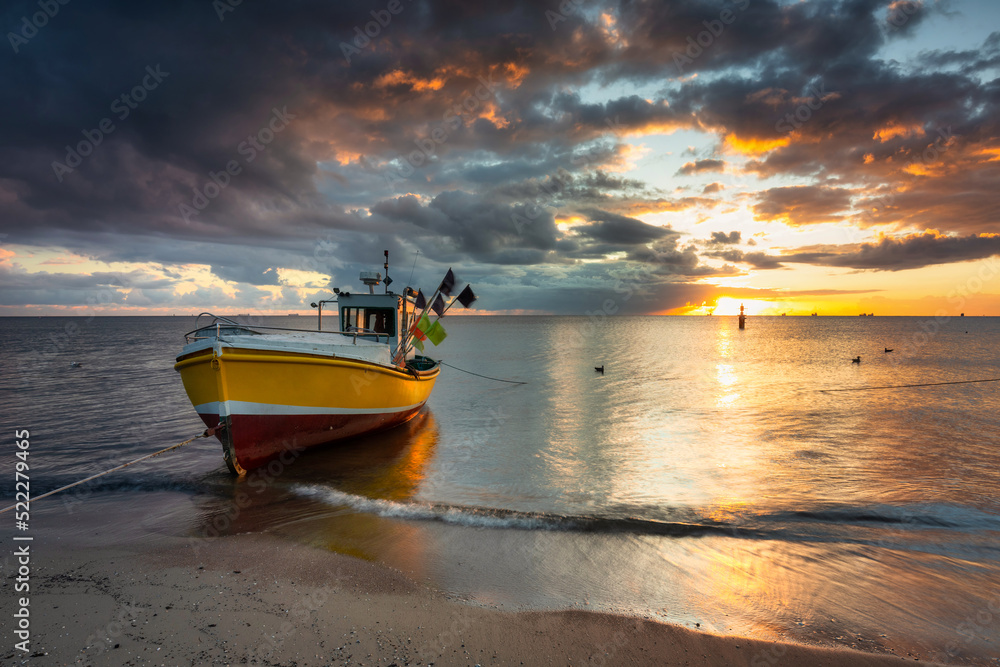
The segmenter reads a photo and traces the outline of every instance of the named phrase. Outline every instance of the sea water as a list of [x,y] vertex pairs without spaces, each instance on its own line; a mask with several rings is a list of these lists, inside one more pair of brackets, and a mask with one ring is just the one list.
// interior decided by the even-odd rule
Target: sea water
[[[742,331],[730,317],[448,317],[443,321],[449,338],[428,353],[447,362],[425,411],[402,428],[317,449],[239,480],[228,475],[216,440],[204,440],[34,504],[33,517],[84,543],[94,523],[107,522],[103,539],[137,542],[165,534],[207,541],[227,534],[259,532],[384,563],[469,602],[513,609],[585,609],[628,614],[722,633],[858,648],[959,664],[993,664],[1000,653],[1000,386],[999,318],[754,317]],[[32,492],[37,495],[198,434],[203,429],[172,366],[193,317],[108,318],[0,318],[0,381],[8,430],[30,429]],[[257,319],[271,326],[313,327],[311,317]],[[525,384],[488,380],[457,369]],[[13,449],[0,465],[13,469]]]

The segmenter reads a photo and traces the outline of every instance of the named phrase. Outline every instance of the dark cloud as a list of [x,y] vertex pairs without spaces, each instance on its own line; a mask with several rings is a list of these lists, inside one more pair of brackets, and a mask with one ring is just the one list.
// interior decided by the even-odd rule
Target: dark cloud
[[694,246],[681,247],[676,237],[662,239],[647,246],[643,245],[630,249],[626,259],[655,267],[656,272],[660,275],[672,275],[692,277],[697,276],[730,275],[738,272],[731,266],[716,268],[702,264]]
[[677,175],[688,175],[706,172],[724,171],[727,165],[726,161],[718,159],[705,159],[686,163],[678,170]]
[[783,268],[782,261],[786,258],[778,256],[772,256],[762,252],[745,252],[739,249],[730,249],[722,251],[711,251],[704,253],[706,257],[711,257],[724,260],[735,263],[743,263],[751,265],[753,268],[762,270]]
[[790,263],[797,263],[864,270],[895,271],[921,268],[926,266],[990,258],[1000,253],[1000,235],[945,236],[935,232],[927,232],[895,238],[885,236],[875,243],[852,244],[843,246],[827,246],[811,249],[800,249],[779,255],[769,255],[759,252],[745,253],[738,249],[706,252],[706,256],[717,258],[736,263],[747,263],[758,269],[770,269],[781,268]]
[[772,269],[781,268],[780,258],[776,258],[768,255],[762,252],[749,252],[744,254],[742,261],[751,264],[754,268],[761,269]]
[[590,220],[589,224],[584,225],[574,228],[576,232],[596,240],[614,244],[629,245],[645,244],[674,234],[671,229],[647,224],[639,220],[596,209],[584,209],[579,212]]
[[1000,235],[943,236],[932,231],[898,238],[884,237],[876,243],[864,243],[851,250],[843,252],[799,252],[778,257],[781,261],[811,263],[827,266],[892,271],[920,268],[925,266],[989,258],[1000,253]]
[[758,194],[759,203],[755,204],[753,208],[756,219],[766,221],[781,221],[794,226],[832,222],[844,219],[845,213],[851,206],[852,191],[842,188],[836,188],[825,186],[791,186],[769,189]]
[[161,293],[172,295],[175,281],[157,277],[142,271],[120,273],[106,272],[95,272],[91,274],[56,273],[29,273],[22,269],[8,264],[0,263],[0,305],[17,306],[33,304],[44,305],[91,306],[124,304],[129,289],[152,294]]
[[[412,195],[382,201],[372,207],[372,214],[384,220],[411,225],[416,238],[431,257],[442,257],[450,252],[460,252],[475,260],[485,262],[510,263],[511,250],[551,251],[557,248],[557,231],[551,210],[535,205],[497,203],[462,191],[453,191],[440,194],[424,206]],[[540,261],[547,255],[535,252],[516,255],[523,258],[533,257]]]
[[893,38],[912,35],[915,31],[933,12],[937,3],[932,0],[892,0],[885,10],[885,20],[883,27],[887,35]]
[[741,231],[735,230],[729,233],[721,232],[712,232],[709,242],[713,244],[738,244],[741,240]]
[[245,265],[228,266],[218,265],[211,265],[212,273],[224,280],[251,284],[254,285],[279,285],[279,279],[278,273],[274,267],[268,267],[263,269],[250,267]]
[[1000,32],[995,32],[990,34],[979,48],[967,50],[931,50],[922,52],[919,57],[919,65],[923,68],[938,70],[954,67],[964,75],[969,75],[985,71],[996,67],[1000,62]]
[[[740,0],[724,5],[693,0],[665,3],[647,0],[621,4],[621,30],[629,35],[629,43],[611,72],[617,76],[649,77],[662,75],[662,63],[670,63],[675,76],[730,67],[766,66],[770,62],[789,63],[808,73],[820,71],[838,62],[871,57],[884,42],[882,23],[885,19],[877,14],[885,7],[885,0],[825,0],[797,3],[783,3],[776,0]],[[723,9],[732,13],[723,16]]]

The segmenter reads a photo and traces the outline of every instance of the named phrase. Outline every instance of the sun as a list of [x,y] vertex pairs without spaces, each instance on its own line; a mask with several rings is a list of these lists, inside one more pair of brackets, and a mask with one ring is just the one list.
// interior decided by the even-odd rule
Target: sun
[[698,306],[690,304],[684,307],[666,311],[658,314],[702,316],[708,315],[729,316],[736,316],[740,314],[740,306],[744,306],[744,313],[749,316],[790,314],[789,304],[776,301],[753,299],[740,299],[729,297],[720,297],[713,302],[705,302]]
[[727,297],[721,297],[717,299],[715,308],[713,310],[713,315],[726,316],[732,316],[739,315],[740,311],[740,306],[743,305],[745,314],[751,316],[772,313],[779,305],[772,302],[761,300],[744,300]]

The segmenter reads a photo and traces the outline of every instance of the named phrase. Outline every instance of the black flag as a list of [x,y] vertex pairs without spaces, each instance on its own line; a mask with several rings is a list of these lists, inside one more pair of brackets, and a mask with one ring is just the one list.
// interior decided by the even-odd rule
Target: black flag
[[441,295],[438,295],[431,307],[434,311],[439,317],[443,315],[445,307],[445,303]]
[[415,300],[415,309],[421,310],[427,308],[426,299],[421,290],[418,289],[418,293]]
[[438,290],[446,296],[450,296],[456,280],[453,272],[450,267]]
[[477,298],[472,290],[470,285],[467,285],[458,296],[457,299],[465,308],[469,308],[471,305]]

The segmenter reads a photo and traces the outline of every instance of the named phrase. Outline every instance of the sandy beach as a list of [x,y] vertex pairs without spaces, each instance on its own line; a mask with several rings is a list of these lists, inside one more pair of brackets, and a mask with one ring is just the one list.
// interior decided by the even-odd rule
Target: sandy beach
[[[209,540],[163,539],[153,548],[133,543],[118,547],[67,545],[52,537],[38,543],[31,580],[31,654],[4,647],[4,664],[61,665],[432,665],[606,665],[629,664],[696,665],[854,665],[887,666],[914,662],[897,657],[718,636],[649,620],[582,611],[514,612],[469,604],[432,590],[383,565],[299,545],[268,536],[248,534]],[[11,637],[10,614],[4,614],[5,636]]]

